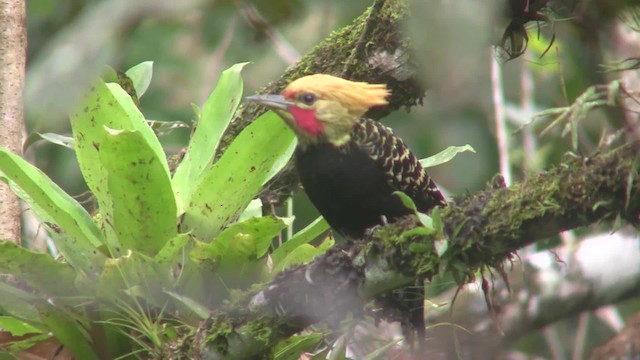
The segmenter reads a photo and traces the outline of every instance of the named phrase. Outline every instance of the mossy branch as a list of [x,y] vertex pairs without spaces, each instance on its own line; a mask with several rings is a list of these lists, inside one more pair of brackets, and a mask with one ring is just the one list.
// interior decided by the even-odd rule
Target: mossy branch
[[640,164],[640,141],[588,158],[571,158],[554,168],[507,188],[494,184],[443,209],[442,218],[448,238],[447,250],[439,256],[433,244],[437,239],[432,236],[412,235],[406,231],[415,227],[415,221],[411,219],[380,228],[370,238],[335,247],[308,265],[295,267],[281,273],[262,289],[227,307],[196,332],[183,339],[173,353],[196,358],[250,358],[264,354],[278,341],[320,321],[335,325],[350,314],[361,314],[365,303],[390,290],[412,284],[416,278],[428,278],[441,272],[448,272],[465,282],[475,270],[487,265],[499,267],[512,253],[523,246],[568,229],[623,218],[637,226],[640,222],[640,179],[637,175]]

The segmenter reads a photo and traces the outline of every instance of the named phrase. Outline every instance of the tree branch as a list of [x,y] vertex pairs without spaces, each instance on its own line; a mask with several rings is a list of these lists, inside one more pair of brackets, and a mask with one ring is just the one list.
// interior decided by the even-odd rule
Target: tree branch
[[[457,351],[463,354],[476,354],[473,358],[478,360],[501,358],[500,353],[511,348],[520,338],[557,321],[575,316],[582,312],[592,310],[637,296],[640,291],[640,239],[617,233],[600,235],[584,239],[578,245],[534,254],[509,273],[514,274],[509,290],[504,282],[498,280],[492,285],[493,320],[485,306],[476,306],[470,304],[485,304],[483,291],[466,291],[458,296],[452,310],[444,309],[427,316],[427,324],[454,323],[468,331],[457,331],[455,339],[453,333],[457,328],[448,326],[434,327],[429,333],[429,354],[453,354]],[[435,299],[429,299],[435,303],[449,303],[455,289]]]
[[178,347],[185,356],[197,358],[206,355],[212,358],[249,358],[265,352],[279,340],[295,333],[316,322],[325,321],[335,325],[349,313],[362,314],[363,305],[377,295],[413,283],[415,278],[429,278],[441,272],[448,272],[461,281],[470,280],[474,271],[489,264],[501,270],[504,261],[518,248],[562,231],[602,221],[609,221],[622,217],[637,226],[640,222],[640,178],[636,177],[640,162],[640,143],[636,142],[590,158],[572,158],[548,171],[507,188],[493,185],[442,210],[442,217],[448,238],[446,251],[438,256],[433,242],[440,240],[433,236],[415,235],[408,231],[415,228],[415,221],[410,219],[382,227],[368,239],[334,247],[308,265],[294,267],[281,273],[261,290],[223,309],[195,334],[183,339]]

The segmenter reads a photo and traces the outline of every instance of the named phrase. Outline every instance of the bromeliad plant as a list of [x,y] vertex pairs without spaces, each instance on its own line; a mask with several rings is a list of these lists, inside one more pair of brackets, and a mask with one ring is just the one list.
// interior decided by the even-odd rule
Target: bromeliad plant
[[35,213],[47,230],[60,256],[34,252],[9,242],[0,242],[0,331],[13,337],[13,341],[0,348],[0,352],[17,353],[52,337],[79,359],[122,358],[133,356],[159,356],[164,343],[176,338],[178,333],[191,330],[214,309],[230,299],[232,291],[269,279],[274,273],[293,264],[307,261],[333,244],[333,240],[325,239],[317,248],[308,243],[328,228],[320,218],[268,255],[274,239],[293,219],[262,215],[260,202],[256,198],[262,186],[281,170],[291,157],[296,138],[274,113],[265,113],[242,131],[214,164],[213,160],[221,139],[239,104],[243,86],[240,73],[245,64],[237,64],[222,73],[217,86],[197,115],[198,121],[183,159],[172,175],[160,142],[153,128],[136,106],[137,97],[143,95],[151,80],[152,64],[147,61],[127,71],[125,80],[135,88],[131,95],[117,82],[97,81],[71,117],[73,140],[46,134],[42,138],[72,146],[87,185],[96,199],[97,209],[93,216],[38,169],[6,149],[0,149],[0,176]]

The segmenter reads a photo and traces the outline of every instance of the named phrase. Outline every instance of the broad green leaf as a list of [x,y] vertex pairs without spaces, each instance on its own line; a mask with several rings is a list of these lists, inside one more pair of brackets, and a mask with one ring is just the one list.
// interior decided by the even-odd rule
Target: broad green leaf
[[284,229],[289,225],[282,219],[269,216],[257,218],[255,217],[232,225],[221,233],[211,245],[216,246],[224,262],[233,263],[237,261],[241,261],[247,258],[259,258],[265,255],[271,244],[273,239]]
[[99,360],[99,359],[86,335],[86,331],[81,324],[76,321],[71,313],[60,308],[49,305],[41,307],[41,318],[43,322],[59,342],[71,351],[77,359],[90,360]]
[[152,78],[153,72],[153,61],[146,61],[132,67],[124,73],[131,79],[138,98],[141,98],[148,88],[150,84]]
[[155,256],[154,260],[160,264],[167,263],[172,263],[175,261],[179,260],[182,256],[186,256],[185,251],[190,239],[188,234],[181,233],[175,236],[167,241],[164,246]]
[[205,243],[194,239],[194,245],[189,252],[189,259],[203,269],[214,272],[217,269],[219,262],[218,258],[219,252],[218,248],[211,245],[213,243]]
[[[30,336],[23,340],[15,342],[11,342],[11,343],[7,345],[2,347],[2,350],[0,350],[0,355],[2,355],[2,351],[4,350],[10,353],[17,353],[24,350],[28,349],[39,343],[43,342],[52,337],[48,334],[39,334],[41,335]],[[12,360],[21,359],[14,355],[10,355],[12,356],[8,358]],[[1,356],[0,359],[4,359]]]
[[455,157],[458,153],[467,152],[467,151],[475,153],[475,151],[469,144],[462,146],[451,146],[444,150],[430,157],[419,160],[423,167],[427,168],[436,166],[448,162]]
[[0,282],[0,312],[5,315],[10,315],[17,318],[29,321],[33,324],[40,323],[40,318],[39,313],[34,305],[41,300],[34,294],[4,282]]
[[274,266],[274,273],[277,273],[294,265],[307,263],[311,261],[316,255],[320,255],[325,253],[327,249],[334,245],[335,241],[332,239],[327,239],[317,247],[315,247],[309,244],[303,244],[297,247],[287,254],[284,259]]
[[270,180],[280,172],[288,163],[296,148],[297,144],[297,138],[295,137],[292,139],[294,140],[289,143],[289,147],[284,151],[283,156],[281,156],[277,159],[266,178],[265,183]]
[[12,242],[0,241],[0,273],[11,274],[24,281],[31,287],[37,291],[46,293],[52,296],[72,296],[78,294],[74,284],[76,274],[69,265],[57,261],[49,255],[45,253],[38,253],[31,251]]
[[223,273],[238,273],[244,271],[241,269],[252,267],[251,263],[265,255],[271,244],[273,239],[281,231],[287,227],[287,223],[278,218],[270,217],[262,217],[258,218],[251,218],[240,223],[236,223],[223,231],[213,242],[197,244],[190,256],[204,265],[208,264],[207,268],[216,270]]
[[196,237],[207,242],[212,241],[226,226],[237,218],[255,196],[268,179],[274,166],[280,164],[283,158],[289,159],[292,154],[290,150],[291,144],[294,140],[294,134],[274,112],[268,112],[257,119],[240,133],[217,162],[213,166],[203,173],[203,178],[194,191],[191,201],[187,207],[182,225],[183,230],[191,230]]
[[96,249],[104,243],[98,228],[84,208],[74,199],[61,189],[42,172],[21,158],[5,149],[0,148],[0,177],[7,181],[14,192],[28,204],[38,217],[49,228],[58,249],[68,262],[78,271],[87,275],[99,273],[101,267],[106,257]]
[[273,352],[273,360],[295,360],[299,359],[302,352],[309,351],[319,343],[323,339],[324,335],[320,333],[313,333],[309,334],[292,336],[279,342],[276,346]]
[[0,316],[0,329],[10,332],[14,336],[22,336],[26,334],[42,333],[42,330],[41,330],[22,320],[9,316]]
[[299,231],[290,239],[278,247],[271,255],[272,260],[274,265],[279,264],[289,253],[302,244],[307,244],[329,229],[329,225],[323,217],[319,217],[303,229]]
[[240,63],[233,66],[222,73],[217,85],[205,103],[184,157],[182,161],[177,168],[173,177],[173,183],[180,210],[186,208],[190,201],[193,192],[201,178],[202,174],[211,165],[220,140],[229,123],[233,117],[242,97],[243,85],[241,74],[242,68],[249,63]]
[[111,220],[105,225],[112,227],[120,243],[124,248],[142,252],[149,255],[155,255],[165,244],[167,240],[175,236],[177,232],[176,221],[176,207],[169,177],[153,150],[138,131],[105,129],[106,133],[100,147],[99,158],[106,171],[107,179],[107,188],[111,204]]
[[[112,83],[106,84],[102,81],[97,81],[81,105],[71,117],[71,122],[79,165],[87,184],[98,200],[101,215],[105,224],[112,224],[114,206],[109,187],[109,172],[106,168],[101,155],[102,147],[110,134],[104,129],[138,131],[142,139],[146,142],[145,151],[153,154],[153,161],[150,156],[146,162],[157,162],[165,173],[162,178],[168,178],[169,171],[164,152],[156,136],[130,97],[119,85]],[[112,226],[105,226],[107,241],[111,251],[117,254],[122,253],[121,245]],[[149,180],[140,179],[141,183]]]
[[246,220],[253,217],[261,217],[262,215],[262,201],[259,199],[254,199],[249,203],[240,216],[239,215],[238,222],[240,222]]

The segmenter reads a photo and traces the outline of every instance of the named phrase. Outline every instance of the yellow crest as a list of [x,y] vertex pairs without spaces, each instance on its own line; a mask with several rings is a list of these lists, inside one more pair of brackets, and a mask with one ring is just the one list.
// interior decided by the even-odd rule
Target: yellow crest
[[337,101],[347,108],[351,114],[363,115],[369,108],[388,104],[386,98],[391,94],[385,84],[371,84],[364,82],[356,82],[325,74],[315,74],[299,78],[292,82],[283,90],[282,94],[285,98],[294,99],[301,93],[313,93],[320,99]]

